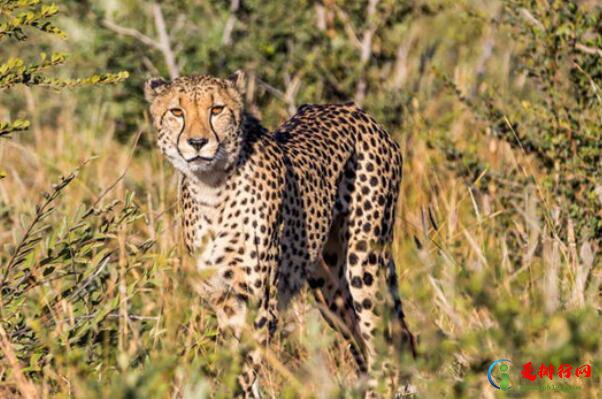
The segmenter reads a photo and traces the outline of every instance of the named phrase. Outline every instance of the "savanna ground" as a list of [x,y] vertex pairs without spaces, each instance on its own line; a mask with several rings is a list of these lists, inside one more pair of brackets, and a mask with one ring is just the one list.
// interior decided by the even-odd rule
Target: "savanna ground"
[[[19,12],[33,11],[34,20],[50,21],[67,36],[45,25],[19,20],[27,41],[9,24],[0,25],[0,64],[18,58],[34,64],[41,53],[68,52],[71,56],[32,70],[19,69],[14,63],[0,65],[0,120],[29,119],[29,129],[0,129],[0,397],[112,397],[231,397],[240,355],[220,345],[215,319],[199,292],[202,279],[182,246],[177,199],[178,177],[154,147],[141,87],[146,76],[201,72],[226,76],[238,67],[251,72],[247,104],[272,129],[303,103],[355,100],[376,117],[403,146],[404,174],[394,250],[407,319],[418,338],[420,357],[415,361],[402,354],[397,361],[411,375],[419,397],[600,397],[602,359],[600,310],[602,210],[602,11],[597,1],[391,1],[164,1],[156,3],[141,0],[57,2],[59,13],[39,14],[39,1],[0,0],[0,23],[11,22]],[[286,330],[267,354],[261,378],[265,397],[355,398],[353,362],[306,296],[291,309]],[[497,392],[486,379],[490,363],[499,358],[512,359],[511,382],[518,385],[521,365],[591,365],[591,378],[537,379],[536,384],[567,382],[575,392]],[[122,70],[130,73],[77,82],[65,80]]]

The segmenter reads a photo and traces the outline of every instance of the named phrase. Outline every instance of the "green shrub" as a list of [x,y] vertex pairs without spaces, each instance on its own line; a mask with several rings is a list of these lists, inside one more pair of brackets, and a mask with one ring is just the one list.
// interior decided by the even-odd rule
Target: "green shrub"
[[[497,174],[495,172],[479,183],[486,188],[492,177],[499,187],[510,181],[522,186],[533,185],[544,205],[543,216],[548,222],[552,234],[568,236],[567,226],[572,225],[579,242],[592,241],[600,243],[602,239],[602,114],[602,61],[602,6],[588,6],[579,2],[562,0],[543,3],[526,0],[510,0],[504,2],[501,17],[493,22],[506,32],[506,39],[518,44],[519,50],[514,56],[517,62],[512,79],[526,79],[519,96],[502,95],[501,88],[493,84],[482,91],[478,97],[469,99],[450,79],[444,78],[448,87],[452,88],[459,98],[487,128],[489,136],[508,144],[528,167],[510,168]],[[482,163],[474,151],[459,149],[447,142],[443,147],[454,168],[474,180],[491,167]]]
[[[54,88],[72,88],[87,85],[95,85],[120,82],[128,77],[128,72],[96,74],[85,78],[69,79],[54,78],[46,75],[45,71],[66,63],[67,54],[55,53],[48,55],[42,52],[38,62],[27,62],[18,57],[10,58],[0,63],[0,91],[4,91],[16,85],[39,86]],[[35,30],[65,38],[65,33],[53,23],[52,19],[60,12],[56,4],[46,4],[39,0],[0,0],[0,42],[7,40],[14,40],[22,42],[30,41],[27,30]],[[0,121],[0,138],[6,137],[12,133],[25,130],[30,126],[28,121],[18,119],[12,122]]]

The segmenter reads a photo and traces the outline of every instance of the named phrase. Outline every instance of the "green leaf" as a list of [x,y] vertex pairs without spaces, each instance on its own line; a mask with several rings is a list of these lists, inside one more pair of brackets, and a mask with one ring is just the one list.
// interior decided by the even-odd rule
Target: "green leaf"
[[11,133],[27,130],[30,126],[30,122],[22,119],[18,119],[12,122],[0,121],[0,138],[8,138]]

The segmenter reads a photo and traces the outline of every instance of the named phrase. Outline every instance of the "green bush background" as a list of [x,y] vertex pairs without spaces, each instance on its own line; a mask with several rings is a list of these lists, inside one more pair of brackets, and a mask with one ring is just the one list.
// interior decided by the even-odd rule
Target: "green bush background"
[[[248,107],[270,128],[276,127],[302,103],[355,101],[376,117],[401,144],[404,152],[404,178],[394,247],[406,312],[422,353],[420,359],[396,358],[412,377],[420,397],[492,398],[503,394],[487,383],[486,370],[496,358],[512,359],[512,384],[518,384],[521,364],[592,364],[593,374],[589,379],[573,377],[566,382],[580,390],[562,396],[593,397],[600,396],[601,336],[600,308],[602,217],[602,9],[597,1],[471,0],[291,1],[120,0],[43,2],[32,0],[0,0],[0,122],[0,229],[0,397],[60,397],[230,397],[240,358],[220,344],[214,318],[198,292],[202,277],[181,248],[176,174],[156,151],[141,88],[148,76],[202,73],[226,76],[238,68],[249,72]],[[348,353],[305,298],[291,310],[288,337],[277,340],[262,372],[262,388],[268,397],[356,397],[354,371]],[[549,397],[547,392],[514,392],[506,396]]]

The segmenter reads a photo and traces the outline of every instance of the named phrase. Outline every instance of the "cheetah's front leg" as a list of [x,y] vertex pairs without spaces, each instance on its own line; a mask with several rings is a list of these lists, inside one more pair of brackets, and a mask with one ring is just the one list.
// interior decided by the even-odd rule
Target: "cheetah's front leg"
[[[230,336],[229,347],[235,354],[244,351],[242,369],[237,379],[238,385],[237,397],[246,398],[260,398],[258,378],[258,372],[262,364],[262,351],[270,343],[276,324],[276,310],[275,302],[270,300],[270,296],[266,294],[255,300],[251,299],[248,292],[239,289],[247,283],[239,283],[236,289],[232,286],[218,297],[215,303],[217,317],[220,330],[224,335]],[[251,327],[247,321],[250,308],[257,310]]]
[[[269,344],[277,323],[276,281],[277,275],[277,247],[274,240],[254,240],[250,250],[243,245],[240,250],[229,252],[238,254],[230,258],[222,253],[214,259],[219,259],[218,272],[209,284],[214,287],[219,287],[211,297],[218,319],[219,328],[224,334],[231,335],[230,348],[234,352],[245,351],[242,371],[238,378],[239,388],[238,397],[259,398],[258,371],[262,364],[262,349]],[[249,321],[249,311],[256,312],[251,327]],[[227,247],[216,242],[216,248],[227,248]],[[250,340],[243,338],[251,336]]]
[[253,349],[246,355],[241,374],[239,375],[238,380],[241,391],[239,396],[246,398],[260,398],[258,373],[263,361],[262,352],[268,345],[272,337],[276,324],[276,311],[275,306],[269,306],[269,299],[265,308],[263,301],[260,302],[257,315],[253,324]]

